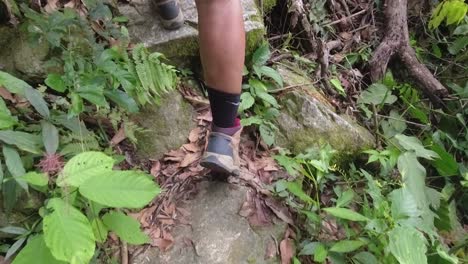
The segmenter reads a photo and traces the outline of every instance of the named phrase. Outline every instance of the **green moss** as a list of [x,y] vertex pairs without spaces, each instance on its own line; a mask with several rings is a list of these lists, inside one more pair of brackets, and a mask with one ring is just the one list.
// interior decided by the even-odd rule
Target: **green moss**
[[253,54],[253,53],[264,40],[265,42],[265,35],[266,33],[264,29],[255,29],[247,33],[246,46],[246,54],[247,56]]
[[165,54],[168,58],[193,56],[198,55],[199,46],[198,39],[192,36],[193,37],[187,37],[171,41],[163,44],[158,45],[149,51],[155,52],[153,51],[159,52]]
[[259,4],[262,8],[264,13],[266,13],[270,12],[277,3],[277,0],[258,0]]

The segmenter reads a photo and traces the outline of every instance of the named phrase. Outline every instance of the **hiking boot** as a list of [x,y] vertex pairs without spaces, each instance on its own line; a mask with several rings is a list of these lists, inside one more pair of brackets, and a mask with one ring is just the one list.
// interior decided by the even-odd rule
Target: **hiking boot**
[[163,26],[165,29],[172,30],[179,29],[183,25],[184,21],[184,17],[177,0],[152,0],[153,7],[157,10],[158,13]]
[[231,136],[227,134],[221,132],[217,132],[219,129],[214,128],[212,133],[211,131],[208,141],[208,145],[203,157],[200,163],[200,165],[211,170],[212,172],[237,176],[238,176],[240,171],[239,166],[240,166],[239,153],[240,134],[241,134],[242,129],[240,126],[235,128],[229,128],[232,129],[237,129],[237,132]]

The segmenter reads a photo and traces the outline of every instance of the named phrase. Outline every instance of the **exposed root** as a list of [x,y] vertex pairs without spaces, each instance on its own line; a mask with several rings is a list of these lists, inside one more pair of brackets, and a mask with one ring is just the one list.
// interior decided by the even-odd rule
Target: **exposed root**
[[385,74],[389,61],[394,55],[398,55],[399,59],[408,70],[410,74],[414,79],[420,88],[430,99],[436,105],[443,105],[442,98],[448,95],[448,91],[434,76],[427,68],[427,67],[418,60],[414,51],[410,45],[409,38],[407,20],[407,0],[386,0],[384,5],[385,11],[386,26],[384,39],[376,50],[370,62],[371,79],[373,82],[381,80]]

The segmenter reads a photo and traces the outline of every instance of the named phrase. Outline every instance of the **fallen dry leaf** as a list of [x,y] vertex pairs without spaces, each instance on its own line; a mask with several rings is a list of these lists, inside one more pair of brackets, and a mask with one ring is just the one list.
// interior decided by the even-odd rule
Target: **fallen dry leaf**
[[173,244],[173,241],[161,238],[156,238],[155,240],[154,238],[151,244],[152,246],[157,247],[162,251],[164,252],[168,250]]
[[286,238],[280,242],[281,263],[282,264],[290,264],[291,262],[291,260],[294,255],[295,251],[294,247],[294,243],[292,239]]
[[124,126],[122,125],[115,135],[113,137],[110,142],[110,145],[113,146],[117,145],[118,144],[127,138],[126,137]]
[[186,154],[181,163],[180,166],[181,167],[183,168],[188,166],[199,159],[200,157],[200,153],[190,153]]
[[186,151],[193,152],[197,152],[201,151],[200,147],[195,143],[187,143],[189,144],[184,144],[183,147]]
[[11,102],[15,103],[16,101],[15,99],[9,91],[4,88],[0,86],[0,96],[6,100],[10,101]]
[[265,203],[272,211],[276,216],[285,222],[291,225],[295,225],[291,214],[287,207],[283,205],[278,201],[273,198],[269,197],[265,199]]
[[199,139],[202,132],[202,128],[201,127],[197,127],[191,131],[189,135],[189,141],[192,143],[198,141],[198,139]]
[[150,170],[150,174],[156,178],[157,176],[158,178],[161,169],[161,165],[160,161],[156,160],[157,161],[154,161],[152,166]]
[[203,121],[212,122],[213,119],[210,111],[205,111],[204,113],[197,116],[197,119]]

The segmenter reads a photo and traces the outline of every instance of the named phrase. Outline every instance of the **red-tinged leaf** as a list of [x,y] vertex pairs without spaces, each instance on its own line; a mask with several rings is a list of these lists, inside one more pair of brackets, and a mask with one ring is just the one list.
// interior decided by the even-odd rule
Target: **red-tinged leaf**
[[280,242],[281,263],[282,264],[290,264],[293,256],[295,255],[294,243],[292,239],[286,238]]

